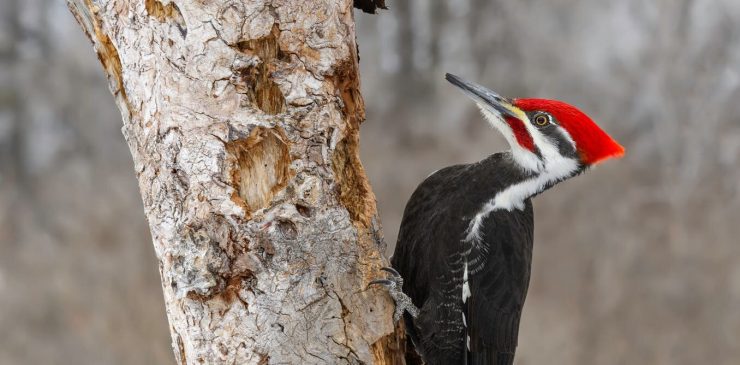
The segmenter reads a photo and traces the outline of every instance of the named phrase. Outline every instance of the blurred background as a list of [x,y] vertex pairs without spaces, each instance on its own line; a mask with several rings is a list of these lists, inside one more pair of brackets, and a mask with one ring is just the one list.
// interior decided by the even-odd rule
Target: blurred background
[[[393,246],[405,202],[417,184],[433,171],[446,165],[475,161],[507,147],[503,139],[483,121],[470,101],[443,80],[444,72],[452,72],[488,86],[506,96],[558,98],[581,107],[629,150],[624,159],[607,163],[540,196],[535,201],[537,223],[533,275],[522,326],[516,364],[740,364],[740,2],[731,0],[520,1],[488,0],[390,0],[391,9],[375,16],[356,13],[367,121],[362,127],[362,158],[375,191],[388,242]],[[156,263],[128,149],[120,132],[121,120],[91,46],[61,0],[2,0],[0,10],[0,364],[173,364],[173,359]]]

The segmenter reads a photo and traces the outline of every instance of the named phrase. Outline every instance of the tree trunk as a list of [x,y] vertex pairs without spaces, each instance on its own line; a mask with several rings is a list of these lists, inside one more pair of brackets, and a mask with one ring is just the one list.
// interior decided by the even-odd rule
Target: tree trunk
[[93,43],[123,117],[123,133],[130,147],[159,265],[175,354],[179,364],[255,364],[402,363],[403,347],[391,321],[393,304],[382,289],[365,289],[369,281],[379,275],[378,268],[386,263],[374,198],[358,156],[358,134],[365,110],[359,90],[358,60],[352,0],[212,0],[68,0],[69,7]]

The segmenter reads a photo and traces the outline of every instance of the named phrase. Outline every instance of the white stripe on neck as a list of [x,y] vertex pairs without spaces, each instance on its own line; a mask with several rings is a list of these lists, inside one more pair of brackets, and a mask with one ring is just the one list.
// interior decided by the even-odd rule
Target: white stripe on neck
[[481,228],[484,220],[492,211],[503,210],[511,211],[515,209],[524,210],[524,200],[543,191],[548,185],[570,176],[577,170],[578,164],[576,160],[566,158],[559,156],[545,164],[546,170],[537,175],[510,186],[499,192],[490,200],[484,204],[475,216],[470,222],[466,236],[464,240],[468,242],[477,242],[481,239],[480,234]]

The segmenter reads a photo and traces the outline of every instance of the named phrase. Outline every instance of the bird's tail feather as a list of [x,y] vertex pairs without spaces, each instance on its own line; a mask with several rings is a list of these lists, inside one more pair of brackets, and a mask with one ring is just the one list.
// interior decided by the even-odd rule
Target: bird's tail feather
[[472,365],[513,365],[514,359],[514,353],[491,351],[482,351],[480,352],[468,352],[468,359],[467,364]]

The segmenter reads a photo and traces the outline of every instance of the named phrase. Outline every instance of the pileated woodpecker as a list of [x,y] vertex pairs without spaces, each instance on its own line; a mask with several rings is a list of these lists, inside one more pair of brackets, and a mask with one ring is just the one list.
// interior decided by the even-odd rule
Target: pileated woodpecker
[[520,318],[530,279],[534,224],[531,198],[558,183],[581,173],[593,165],[609,158],[622,156],[625,150],[577,108],[560,101],[540,99],[507,99],[484,87],[447,73],[446,79],[474,100],[484,116],[508,141],[512,150],[494,154],[476,163],[450,166],[435,172],[419,185],[406,205],[394,254],[391,261],[392,267],[383,269],[391,274],[388,279],[372,281],[387,286],[396,304],[396,322],[403,315],[409,335],[417,351],[427,364],[481,364],[512,365],[517,342]]

